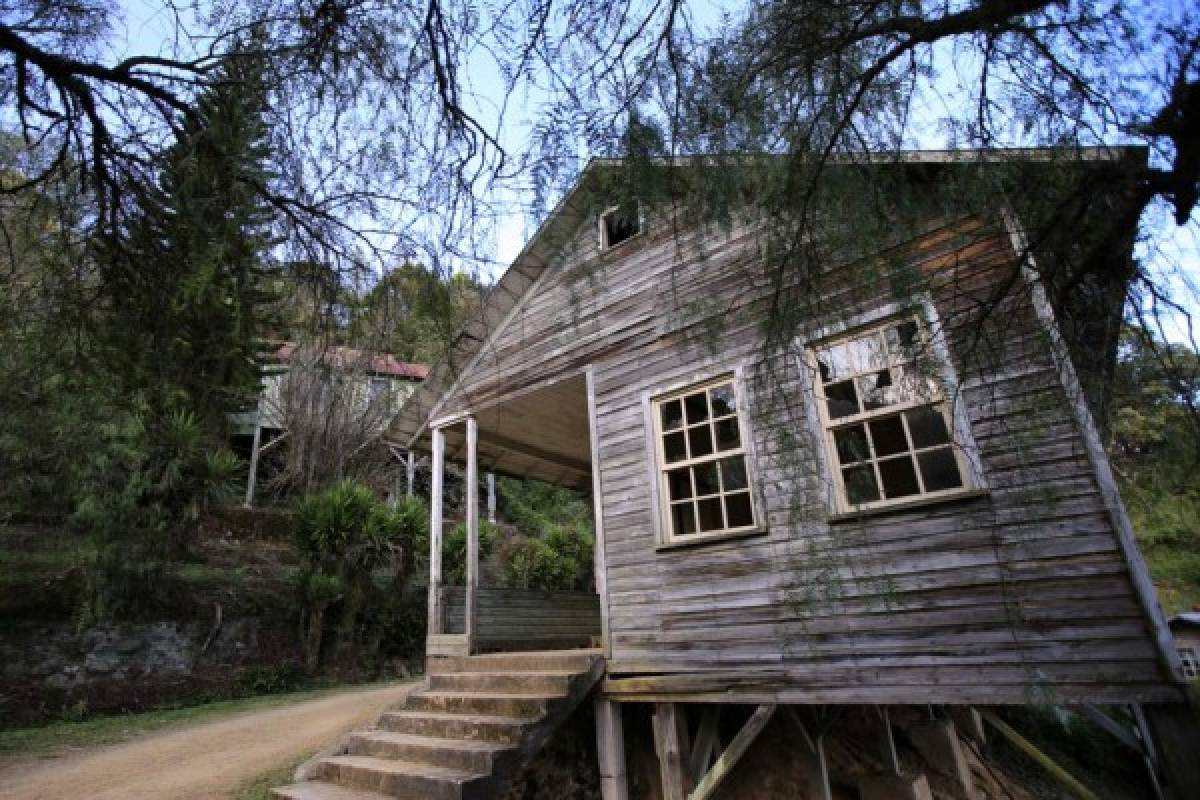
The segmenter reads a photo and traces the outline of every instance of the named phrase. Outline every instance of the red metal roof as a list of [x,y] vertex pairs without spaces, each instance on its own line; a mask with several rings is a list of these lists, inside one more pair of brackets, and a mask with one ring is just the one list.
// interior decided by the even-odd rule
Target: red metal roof
[[282,363],[288,362],[302,349],[315,353],[320,352],[321,360],[335,368],[360,369],[371,374],[386,375],[417,380],[424,380],[429,371],[428,365],[401,362],[389,353],[371,353],[350,347],[333,345],[323,346],[302,346],[295,343],[286,342],[275,349],[271,354],[272,358]]

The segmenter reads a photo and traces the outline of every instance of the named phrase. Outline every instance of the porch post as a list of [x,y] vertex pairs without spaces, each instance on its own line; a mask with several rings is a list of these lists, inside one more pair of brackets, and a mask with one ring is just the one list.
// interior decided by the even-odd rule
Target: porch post
[[474,416],[467,416],[466,423],[467,466],[466,480],[467,521],[466,576],[464,617],[464,632],[466,636],[468,654],[472,652],[475,634],[477,611],[477,591],[479,580],[479,491],[478,483],[477,422]]
[[433,636],[441,633],[441,619],[440,596],[442,565],[443,488],[443,469],[445,442],[443,430],[439,429],[432,429],[432,444],[430,545],[430,563],[428,613],[428,635]]
[[407,486],[406,497],[410,498],[414,496],[415,467],[415,451],[409,450],[407,454],[406,463],[406,470]]

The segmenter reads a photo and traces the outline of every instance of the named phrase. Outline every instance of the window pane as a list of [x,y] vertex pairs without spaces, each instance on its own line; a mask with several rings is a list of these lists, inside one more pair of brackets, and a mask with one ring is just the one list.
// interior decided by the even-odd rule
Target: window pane
[[753,517],[752,506],[749,491],[725,496],[725,506],[728,528],[735,528],[747,527],[753,524]]
[[824,388],[828,403],[828,413],[830,418],[834,419],[859,413],[856,392],[852,381],[843,381],[843,382],[831,384]]
[[834,435],[839,461],[843,465],[865,460],[869,457],[869,449],[865,431],[863,425],[857,425],[835,431]]
[[728,492],[747,488],[748,484],[744,460],[741,455],[721,460],[721,477],[723,490]]
[[888,328],[885,335],[890,353],[894,359],[910,361],[916,358],[921,345],[918,336],[918,324],[912,319],[906,320]]
[[715,417],[720,417],[734,414],[736,410],[736,403],[734,390],[732,384],[724,384],[709,390],[712,415]]
[[870,465],[849,468],[842,471],[848,503],[854,505],[876,501],[880,498],[873,470]]
[[817,352],[817,359],[823,380],[827,382],[842,379],[854,374],[877,370],[887,366],[887,357],[883,341],[877,332],[860,338],[830,346]]
[[920,490],[910,455],[878,462],[879,470],[886,498],[891,499],[918,494]]
[[604,242],[607,247],[611,247],[631,238],[640,231],[640,216],[638,207],[636,203],[623,205],[619,208],[607,213],[603,218],[604,232]]
[[669,463],[686,459],[687,455],[686,448],[685,436],[683,432],[667,434],[663,439],[664,443],[664,455],[667,462]]
[[908,446],[900,416],[892,416],[880,419],[874,419],[869,422],[871,437],[875,450],[875,456],[878,458],[907,451]]
[[722,505],[720,497],[716,497],[698,501],[699,523],[699,528],[701,532],[720,530],[725,527],[722,514]]
[[688,429],[688,438],[690,446],[691,457],[696,458],[708,455],[713,452],[713,444],[710,426],[706,424]]
[[720,490],[718,481],[717,466],[716,461],[698,465],[692,467],[694,476],[696,492],[698,496],[717,494]]
[[703,391],[697,394],[689,395],[684,399],[684,404],[686,409],[688,424],[694,424],[708,419],[708,408],[706,395]]
[[696,532],[696,525],[693,504],[690,502],[679,503],[671,506],[673,532],[676,535],[684,535],[691,534]]
[[923,448],[949,442],[949,436],[944,417],[939,408],[935,406],[929,406],[905,412],[914,448]]
[[721,420],[716,423],[717,448],[722,451],[733,449],[740,447],[740,435],[738,425],[738,419],[737,421],[737,417]]
[[683,423],[682,408],[680,401],[676,399],[662,404],[660,412],[661,413],[662,429],[667,432],[681,427]]
[[899,401],[898,393],[893,383],[890,371],[885,369],[872,374],[860,377],[857,381],[863,402],[864,410],[872,410],[892,405]]
[[690,469],[686,467],[670,470],[667,475],[668,479],[669,492],[671,500],[678,500],[692,497],[692,491],[690,473]]
[[893,390],[898,401],[925,401],[939,399],[939,384],[927,366],[923,368],[917,364],[908,364],[893,369],[893,376],[896,386]]
[[925,486],[927,491],[936,491],[961,487],[962,481],[957,462],[950,446],[922,453],[917,456]]

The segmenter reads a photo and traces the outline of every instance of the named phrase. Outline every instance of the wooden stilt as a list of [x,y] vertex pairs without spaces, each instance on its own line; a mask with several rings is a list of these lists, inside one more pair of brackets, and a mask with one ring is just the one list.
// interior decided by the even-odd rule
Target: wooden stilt
[[717,704],[709,704],[704,709],[689,759],[688,772],[693,785],[697,785],[703,777],[708,768],[714,751],[718,744],[717,737],[721,706]]
[[260,411],[256,410],[252,448],[244,502],[246,508],[252,507],[255,493],[258,463],[260,454],[261,436],[262,429],[259,416]]
[[621,705],[597,696],[594,703],[599,767],[600,771],[602,800],[628,800],[628,784],[626,768]]
[[415,453],[410,450],[407,455],[407,468],[406,472],[407,482],[406,496],[410,498],[414,496],[415,472],[416,468],[415,461]]
[[659,760],[663,800],[685,800],[686,795],[683,753],[679,740],[678,709],[676,703],[656,703],[653,718],[653,725],[656,750]]
[[887,705],[877,707],[881,718],[882,726],[882,737],[880,743],[880,754],[885,770],[895,775],[900,775],[900,765],[890,721],[890,713]]
[[759,706],[728,746],[720,755],[712,767],[689,796],[689,800],[705,800],[713,794],[773,717],[777,705],[763,705]]
[[1149,757],[1157,763],[1165,779],[1167,796],[1175,800],[1182,800],[1200,797],[1200,760],[1196,757],[1200,749],[1200,717],[1195,709],[1187,704],[1174,704],[1135,706],[1135,715]]

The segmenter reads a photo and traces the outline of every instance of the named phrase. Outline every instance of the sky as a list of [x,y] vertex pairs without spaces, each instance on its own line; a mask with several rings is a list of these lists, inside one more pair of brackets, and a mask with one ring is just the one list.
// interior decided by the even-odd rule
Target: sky
[[[1152,212],[1144,226],[1150,240],[1139,245],[1136,255],[1172,292],[1176,301],[1195,310],[1200,293],[1200,225],[1175,226],[1166,213]],[[118,0],[125,16],[114,32],[111,55],[114,59],[133,54],[158,53],[168,47],[176,30],[175,21],[157,0]],[[531,211],[531,193],[520,180],[489,199],[499,212],[494,224],[494,254],[488,277],[495,281],[536,230]],[[493,63],[484,55],[476,55],[468,63],[465,78],[469,97],[474,98],[480,119],[495,126],[498,115],[494,98],[503,97],[503,86]],[[498,132],[502,144],[513,153],[523,150],[535,123],[535,112],[539,97],[513,97],[516,107],[510,107]],[[916,149],[938,149],[946,146],[945,136],[935,123],[940,98],[918,107],[909,146]],[[735,0],[708,2],[697,0],[686,7],[698,33],[721,25],[723,12],[736,13],[744,4]],[[963,95],[951,55],[943,54],[937,58],[938,76],[936,91],[947,103]],[[1182,315],[1168,315],[1166,334],[1169,339],[1195,342]],[[921,124],[920,117],[928,116],[929,124]]]

